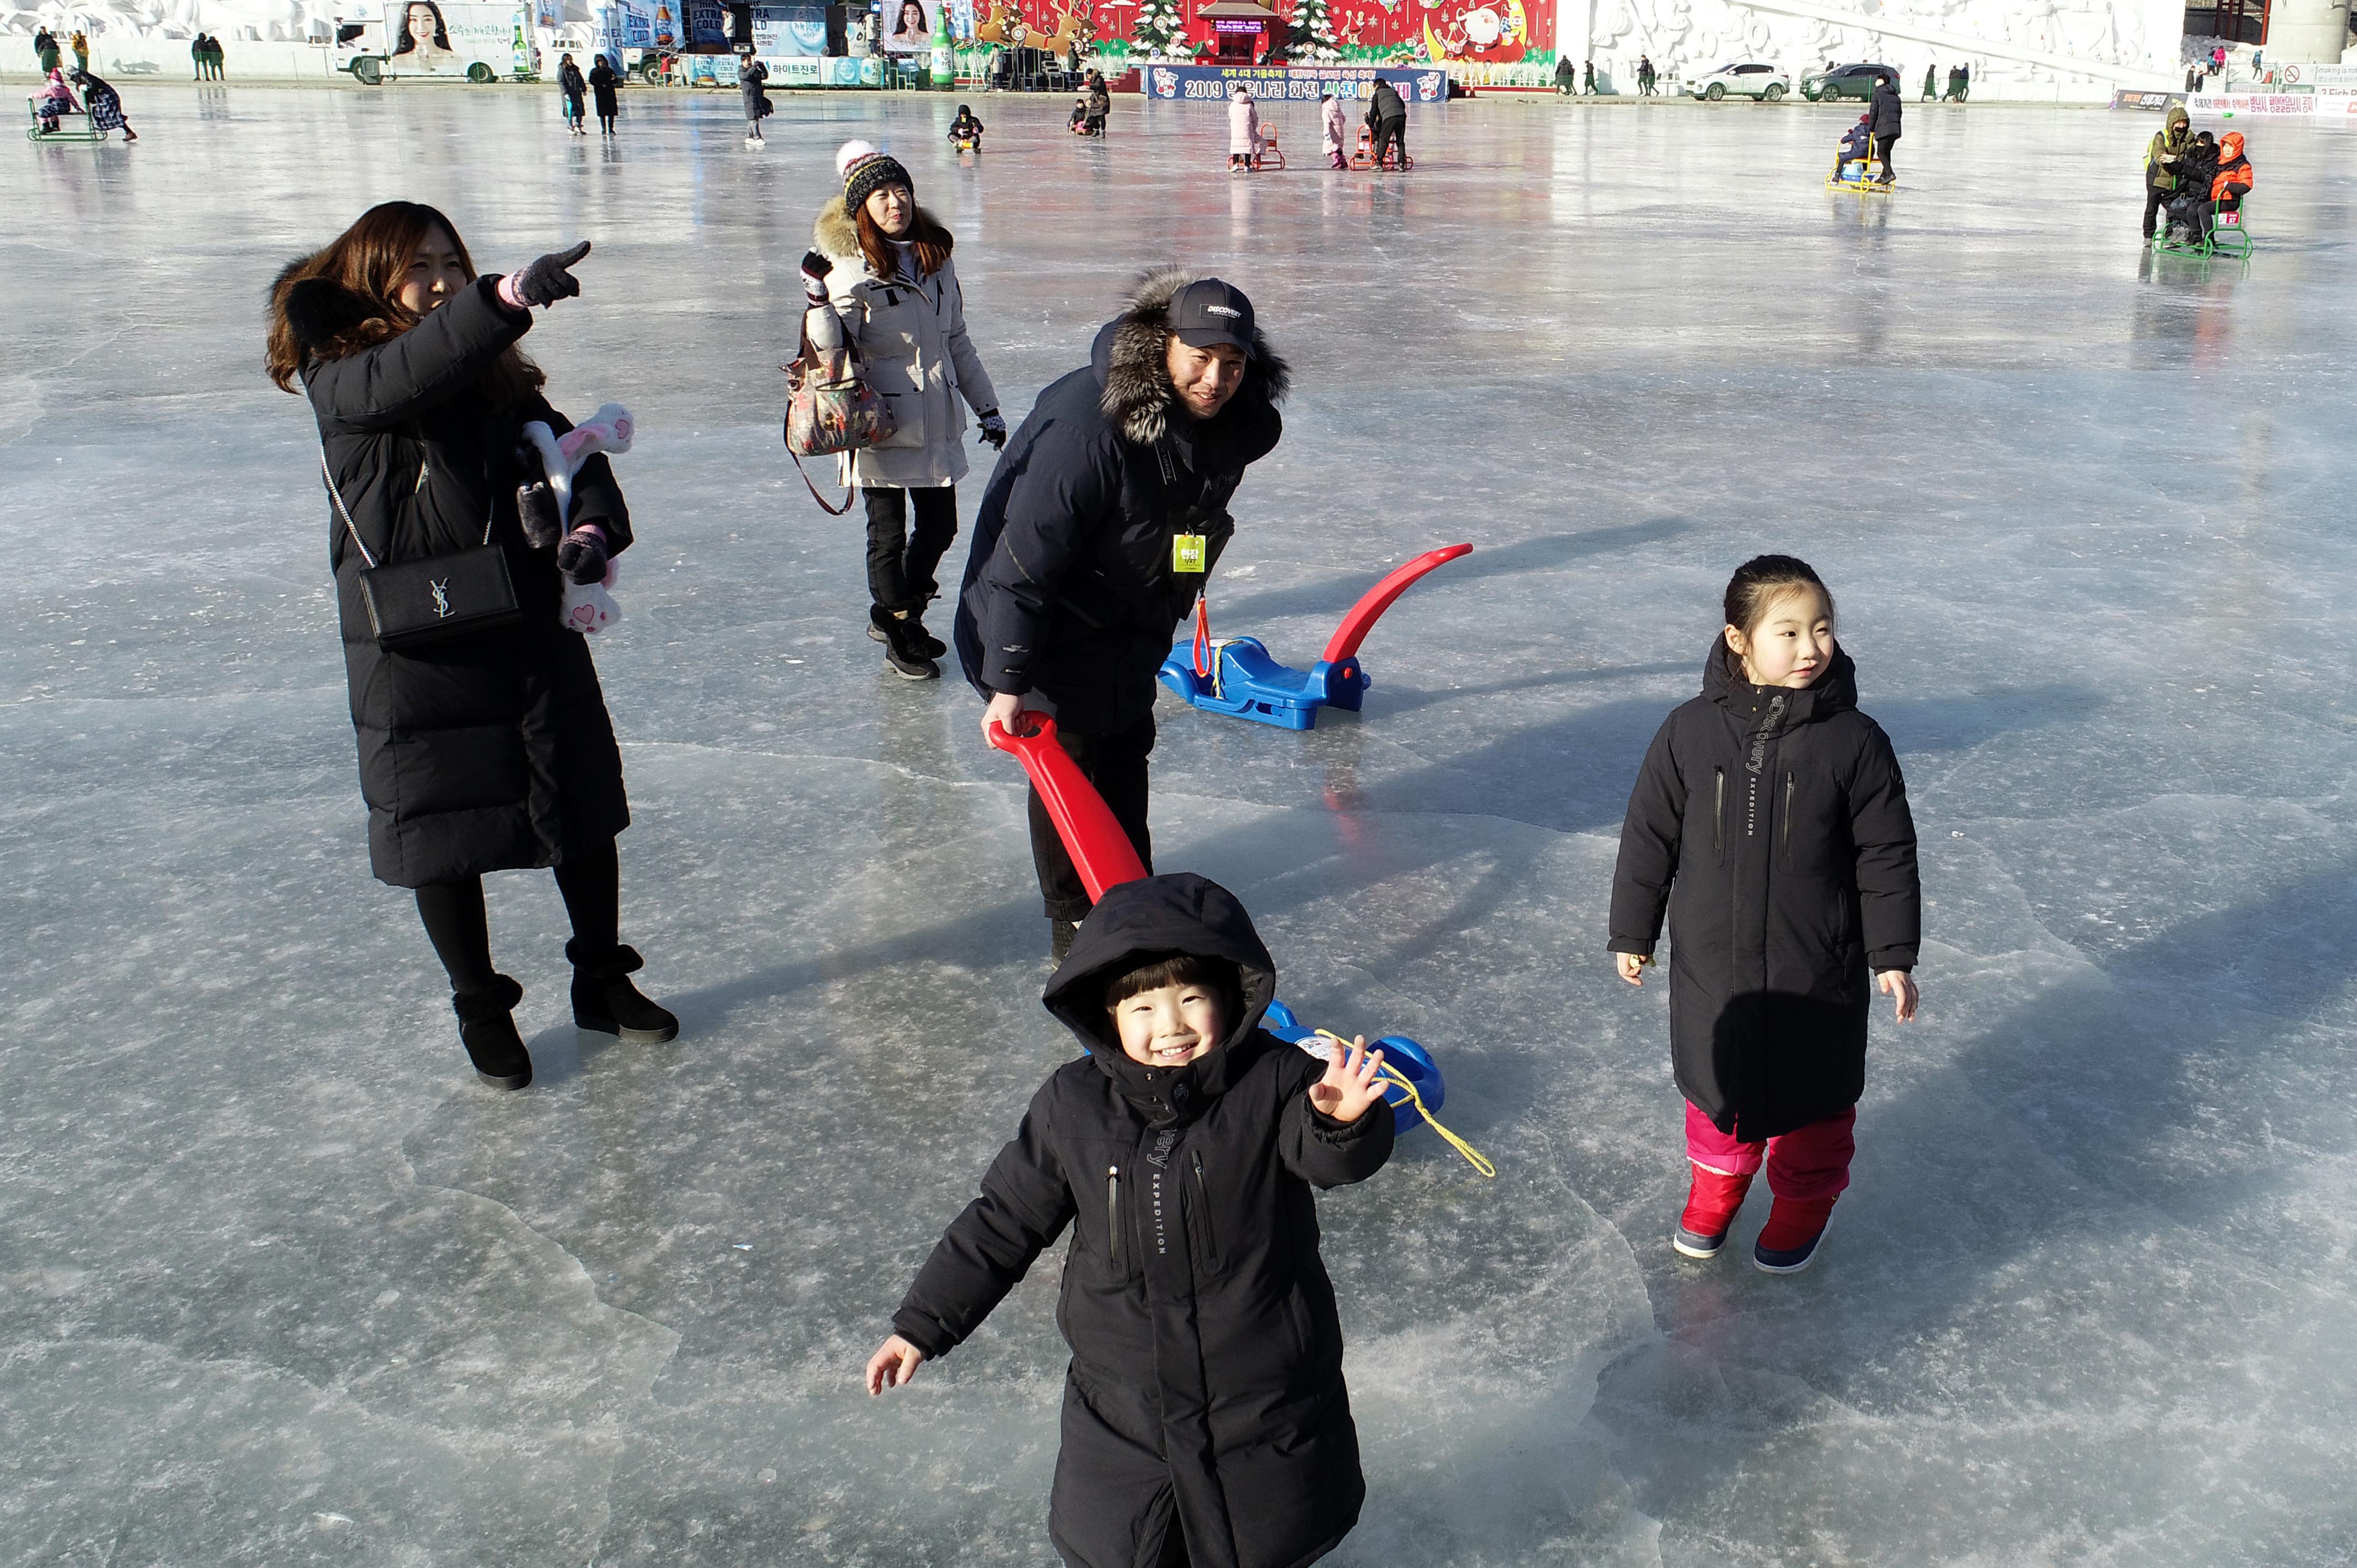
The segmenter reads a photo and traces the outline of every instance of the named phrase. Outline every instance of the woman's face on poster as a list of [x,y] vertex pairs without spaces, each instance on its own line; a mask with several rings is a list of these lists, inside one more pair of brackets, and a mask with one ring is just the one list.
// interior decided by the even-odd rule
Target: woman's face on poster
[[903,34],[924,34],[929,30],[924,9],[920,0],[905,0],[900,8],[899,20],[895,31]]

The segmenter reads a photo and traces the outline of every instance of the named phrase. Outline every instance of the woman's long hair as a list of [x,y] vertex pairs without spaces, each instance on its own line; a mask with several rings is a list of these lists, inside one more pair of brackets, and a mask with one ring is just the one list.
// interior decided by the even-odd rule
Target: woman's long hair
[[[915,203],[911,194],[911,222],[901,241],[912,243],[920,277],[931,277],[948,263],[954,243],[952,234]],[[888,281],[899,274],[899,263],[893,238],[887,235],[872,219],[864,200],[854,215],[860,248],[871,273],[878,279]]]
[[[456,226],[437,209],[420,203],[393,201],[371,208],[328,246],[284,270],[271,290],[266,361],[270,377],[283,391],[298,392],[301,371],[314,359],[339,360],[386,341],[413,328],[421,318],[401,306],[396,297],[418,248],[436,228],[447,234],[470,284],[478,274]],[[300,340],[287,315],[287,297],[297,284],[315,279],[334,283],[358,302],[362,314],[334,330],[325,342]],[[479,392],[495,408],[510,408],[540,391],[545,375],[512,344],[493,361],[480,381]]]

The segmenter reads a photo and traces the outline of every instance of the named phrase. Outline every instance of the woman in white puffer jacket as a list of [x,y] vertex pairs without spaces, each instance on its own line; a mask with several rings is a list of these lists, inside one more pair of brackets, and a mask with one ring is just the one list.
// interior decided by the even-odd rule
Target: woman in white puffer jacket
[[887,644],[887,665],[908,679],[936,679],[945,647],[921,625],[925,607],[939,590],[933,573],[957,532],[954,483],[967,473],[963,403],[975,413],[983,440],[1003,448],[1006,433],[992,384],[968,336],[949,231],[916,204],[909,173],[896,160],[865,141],[853,141],[837,152],[845,190],[823,209],[815,225],[814,252],[803,261],[813,339],[822,345],[839,335],[858,345],[872,385],[893,412],[895,434],[843,456],[843,478],[863,493],[867,517],[871,636]]

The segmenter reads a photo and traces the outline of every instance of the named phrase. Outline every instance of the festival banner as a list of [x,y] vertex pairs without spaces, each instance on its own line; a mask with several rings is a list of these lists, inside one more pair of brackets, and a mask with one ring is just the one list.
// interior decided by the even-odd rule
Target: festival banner
[[1339,65],[1333,66],[1266,68],[1155,64],[1144,67],[1143,83],[1147,95],[1157,99],[1225,102],[1239,84],[1247,87],[1257,100],[1314,100],[1328,91],[1341,99],[1367,99],[1378,79],[1390,81],[1407,100],[1432,104],[1446,100],[1447,73],[1438,66],[1407,68]]

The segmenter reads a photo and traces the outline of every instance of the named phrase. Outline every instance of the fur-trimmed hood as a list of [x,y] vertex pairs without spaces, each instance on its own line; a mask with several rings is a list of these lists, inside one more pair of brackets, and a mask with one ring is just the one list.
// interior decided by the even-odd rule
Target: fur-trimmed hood
[[[1168,433],[1176,412],[1177,394],[1166,368],[1167,310],[1173,297],[1197,275],[1178,267],[1162,267],[1145,273],[1131,291],[1125,310],[1098,333],[1092,360],[1102,387],[1100,411],[1123,438],[1141,446],[1154,446]],[[1232,418],[1250,417],[1252,409],[1280,403],[1289,386],[1289,368],[1256,325],[1243,385],[1211,424],[1223,425]]]
[[364,296],[328,278],[309,277],[289,282],[307,263],[308,258],[299,258],[284,267],[271,290],[296,341],[315,359],[337,359],[350,349],[353,334],[382,313]]
[[[856,264],[864,273],[868,266],[859,243],[856,227],[842,196],[838,195],[830,199],[821,210],[813,228],[813,247],[834,263]],[[916,208],[917,218],[948,233],[947,226],[920,203]]]

